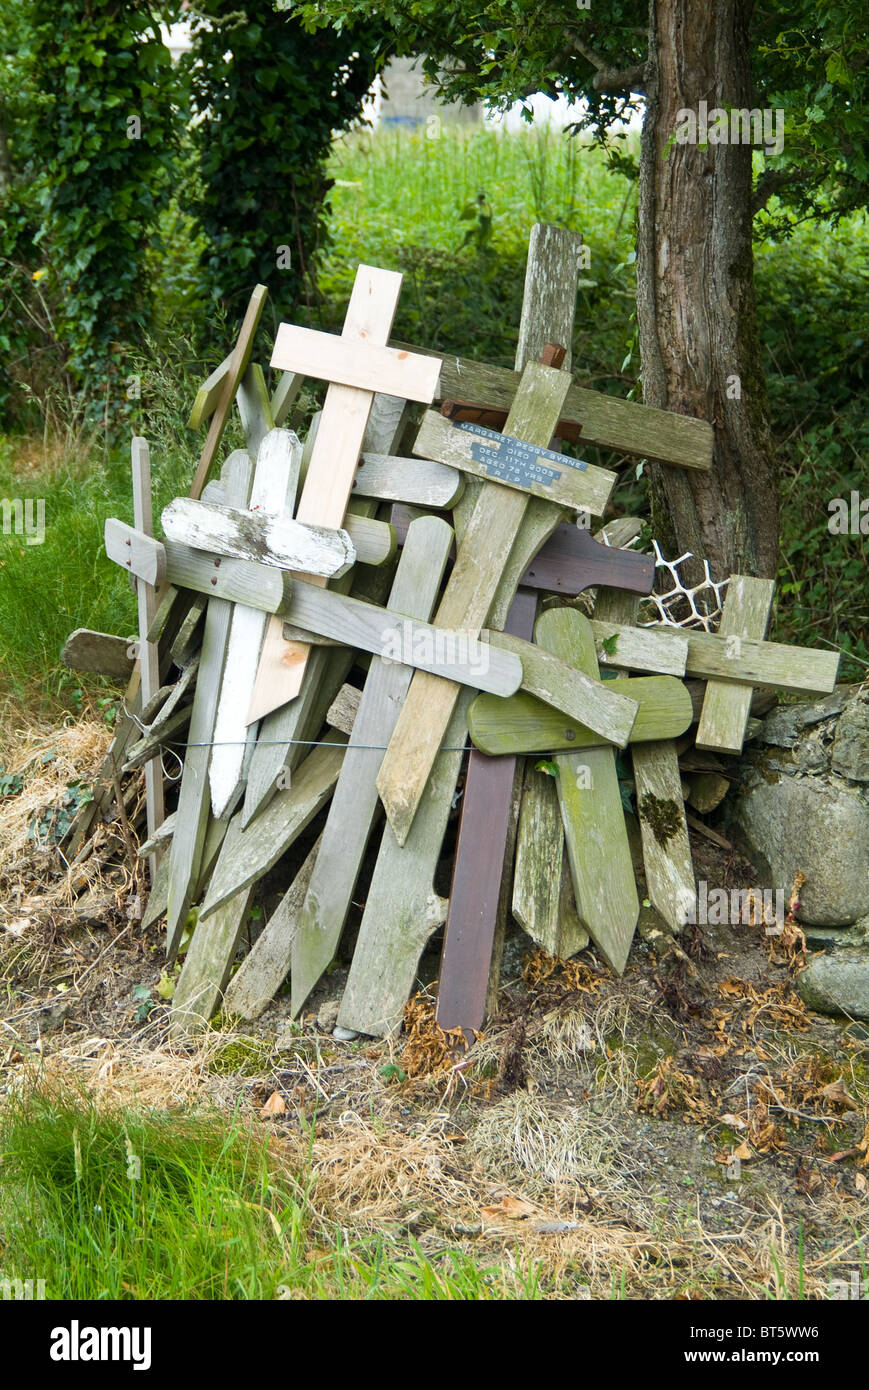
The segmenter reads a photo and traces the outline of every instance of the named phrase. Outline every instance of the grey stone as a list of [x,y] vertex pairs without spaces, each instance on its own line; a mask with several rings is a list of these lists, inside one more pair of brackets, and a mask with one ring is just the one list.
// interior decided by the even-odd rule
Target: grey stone
[[806,1004],[816,1011],[829,1014],[840,1014],[869,1021],[869,952],[857,949],[839,951],[812,957],[808,967],[797,980],[797,989]]
[[800,920],[818,926],[844,926],[869,913],[869,807],[858,790],[820,778],[779,776],[773,785],[762,779],[744,790],[735,809],[736,821],[759,868],[768,870],[771,884],[787,890],[800,870],[808,879],[801,893]]
[[323,1003],[320,1008],[317,1015],[317,1024],[318,1028],[326,1032],[332,1032],[337,1022],[338,1015],[340,1008],[340,1000],[330,1000]]
[[804,923],[802,925],[807,944],[813,950],[825,950],[840,947],[854,947],[864,945],[866,941],[866,934],[860,928],[860,923],[858,922],[850,926],[836,927],[822,927]]
[[835,717],[844,710],[850,696],[850,688],[842,685],[824,699],[810,703],[800,702],[779,706],[765,718],[758,738],[760,742],[786,748],[795,746],[803,730]]
[[869,692],[862,692],[861,696],[845,710],[837,724],[832,755],[832,767],[835,772],[850,780],[869,783]]

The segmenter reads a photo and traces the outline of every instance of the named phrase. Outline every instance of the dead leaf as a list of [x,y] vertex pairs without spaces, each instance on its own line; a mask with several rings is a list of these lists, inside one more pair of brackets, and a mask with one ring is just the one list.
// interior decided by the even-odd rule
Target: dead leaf
[[286,1103],[282,1095],[275,1089],[263,1106],[260,1111],[260,1118],[267,1119],[276,1115],[284,1114],[287,1108]]
[[502,1220],[506,1218],[512,1220],[521,1220],[540,1214],[538,1208],[523,1200],[508,1195],[503,1197],[497,1206],[483,1207],[480,1212],[484,1220]]
[[744,1140],[733,1152],[732,1157],[744,1162],[752,1159],[752,1151]]
[[853,1110],[859,1109],[859,1105],[848,1092],[841,1078],[821,1088],[819,1092],[820,1097],[829,1103]]
[[731,1113],[725,1113],[719,1117],[719,1123],[727,1124],[728,1126],[737,1130],[742,1130],[746,1128],[746,1122],[740,1117]]
[[855,1186],[858,1193],[866,1193],[869,1189],[869,1182],[863,1174],[859,1172],[855,1174]]

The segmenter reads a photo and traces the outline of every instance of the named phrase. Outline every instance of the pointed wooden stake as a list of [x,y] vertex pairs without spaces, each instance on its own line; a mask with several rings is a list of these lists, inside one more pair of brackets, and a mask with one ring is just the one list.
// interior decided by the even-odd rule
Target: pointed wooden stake
[[[138,653],[142,699],[143,708],[159,689],[159,653],[157,644],[148,642],[147,634],[157,608],[156,589],[141,579],[137,579],[137,592],[139,636]],[[135,527],[150,536],[153,532],[150,461],[149,449],[146,440],[140,437],[134,437],[131,452]],[[162,768],[160,756],[149,759],[145,766],[148,839],[152,838],[163,821],[165,813]],[[148,859],[150,881],[153,888],[161,855],[155,851]]]

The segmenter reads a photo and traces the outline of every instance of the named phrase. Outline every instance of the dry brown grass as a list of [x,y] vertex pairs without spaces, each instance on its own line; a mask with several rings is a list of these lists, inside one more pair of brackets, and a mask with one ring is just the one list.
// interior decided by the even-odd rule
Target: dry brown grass
[[[0,870],[28,847],[28,830],[35,814],[46,808],[59,806],[69,783],[93,774],[105,754],[113,733],[105,720],[90,718],[68,722],[60,727],[39,721],[31,722],[13,702],[6,702],[0,722],[0,761],[5,767],[6,774],[24,777],[24,788],[17,794],[0,798]],[[42,758],[49,753],[55,756],[43,764]]]

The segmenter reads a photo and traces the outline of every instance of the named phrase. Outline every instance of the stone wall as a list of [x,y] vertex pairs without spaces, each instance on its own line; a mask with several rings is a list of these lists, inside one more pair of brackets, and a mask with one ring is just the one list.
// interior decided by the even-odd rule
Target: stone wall
[[800,993],[813,1008],[869,1019],[869,686],[842,686],[822,700],[781,705],[765,718],[740,762],[738,779],[726,804],[729,830],[773,887],[789,887],[799,872],[806,875],[797,915],[814,955],[799,982]]

